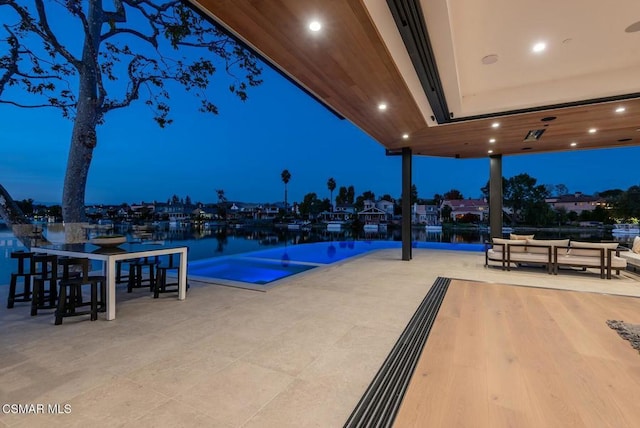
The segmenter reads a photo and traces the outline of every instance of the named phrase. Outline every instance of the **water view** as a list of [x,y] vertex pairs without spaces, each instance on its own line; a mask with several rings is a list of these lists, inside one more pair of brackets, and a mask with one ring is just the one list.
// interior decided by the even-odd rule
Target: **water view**
[[[129,223],[106,228],[95,225],[87,230],[87,238],[106,233],[116,233],[125,235],[128,241],[153,242],[160,244],[177,244],[189,246],[189,261],[193,261],[253,252],[277,247],[292,246],[308,243],[339,241],[401,241],[401,229],[391,228],[384,232],[355,232],[349,229],[330,231],[323,229],[301,230],[290,230],[273,227],[264,228],[240,227],[213,227],[209,228],[181,227],[177,228],[157,225],[134,226]],[[481,228],[454,228],[441,231],[428,231],[423,227],[415,227],[412,231],[412,240],[417,244],[423,242],[462,243],[482,243],[489,239],[488,230]],[[629,236],[617,236],[612,234],[610,229],[596,228],[566,229],[515,230],[520,233],[530,233],[541,239],[558,238],[568,238],[584,241],[594,241],[613,240],[626,244],[629,240]],[[7,278],[14,267],[14,262],[10,257],[11,252],[26,249],[5,225],[0,225],[0,278]],[[58,223],[48,224],[35,225],[45,238],[54,243],[62,243],[65,239],[63,225]]]

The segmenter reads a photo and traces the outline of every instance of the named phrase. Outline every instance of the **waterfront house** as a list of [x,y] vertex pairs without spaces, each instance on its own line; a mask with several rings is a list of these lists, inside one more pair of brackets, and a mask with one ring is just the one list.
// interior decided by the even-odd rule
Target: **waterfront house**
[[388,218],[388,214],[384,211],[378,208],[374,204],[369,204],[368,207],[365,204],[365,209],[357,213],[358,220],[364,224],[377,224],[386,223]]
[[375,207],[387,213],[388,220],[392,218],[395,212],[395,206],[394,202],[385,199],[381,199],[377,201],[376,200]]
[[580,214],[584,211],[593,211],[597,207],[606,207],[606,201],[602,198],[590,195],[586,195],[580,192],[569,195],[563,195],[547,198],[545,200],[554,210],[563,209],[567,212],[573,212]]
[[443,200],[440,207],[440,211],[444,206],[449,206],[451,209],[450,220],[457,220],[470,215],[476,217],[478,221],[483,221],[488,220],[489,206],[486,200],[482,199],[459,199],[455,200]]
[[440,223],[439,218],[439,211],[437,205],[420,204],[414,203],[412,206],[412,210],[411,214],[412,218],[412,224],[436,225]]

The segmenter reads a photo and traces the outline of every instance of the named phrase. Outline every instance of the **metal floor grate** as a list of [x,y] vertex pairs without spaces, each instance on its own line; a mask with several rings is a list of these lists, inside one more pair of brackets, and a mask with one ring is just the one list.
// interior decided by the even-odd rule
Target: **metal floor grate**
[[358,404],[345,424],[345,428],[367,427],[388,427],[392,425],[409,382],[448,288],[450,282],[449,278],[438,277],[418,308]]

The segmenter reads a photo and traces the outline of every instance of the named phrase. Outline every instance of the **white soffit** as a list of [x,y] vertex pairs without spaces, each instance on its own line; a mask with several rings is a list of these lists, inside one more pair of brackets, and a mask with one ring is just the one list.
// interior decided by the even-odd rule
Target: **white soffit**
[[404,81],[407,86],[428,126],[436,126],[437,122],[433,119],[433,112],[431,108],[408,53],[394,20],[385,0],[363,0],[365,6],[374,24]]

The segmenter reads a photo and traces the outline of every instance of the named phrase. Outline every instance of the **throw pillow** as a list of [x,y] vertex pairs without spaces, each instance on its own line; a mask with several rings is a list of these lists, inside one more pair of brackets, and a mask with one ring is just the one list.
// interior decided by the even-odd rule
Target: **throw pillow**
[[640,254],[640,236],[636,236],[634,239],[633,243],[632,250],[634,253]]
[[569,254],[574,256],[600,257],[600,248],[604,248],[604,255],[606,259],[608,255],[608,249],[615,249],[618,247],[618,243],[596,243],[586,242],[572,241],[570,245],[571,247]]
[[524,235],[510,234],[510,239],[514,240],[521,240],[534,239],[534,235]]
[[495,244],[506,244],[504,245],[494,245],[493,250],[497,252],[507,251],[507,245],[511,245],[511,252],[525,252],[526,246],[525,248],[526,240],[518,240],[498,238],[492,238],[492,242]]
[[[565,247],[569,246],[569,239],[549,240],[545,240],[527,239],[527,251],[531,253],[548,254],[548,250],[547,246],[550,246],[552,255],[554,251],[553,247],[557,246],[561,247]],[[559,255],[566,250],[559,250]]]

